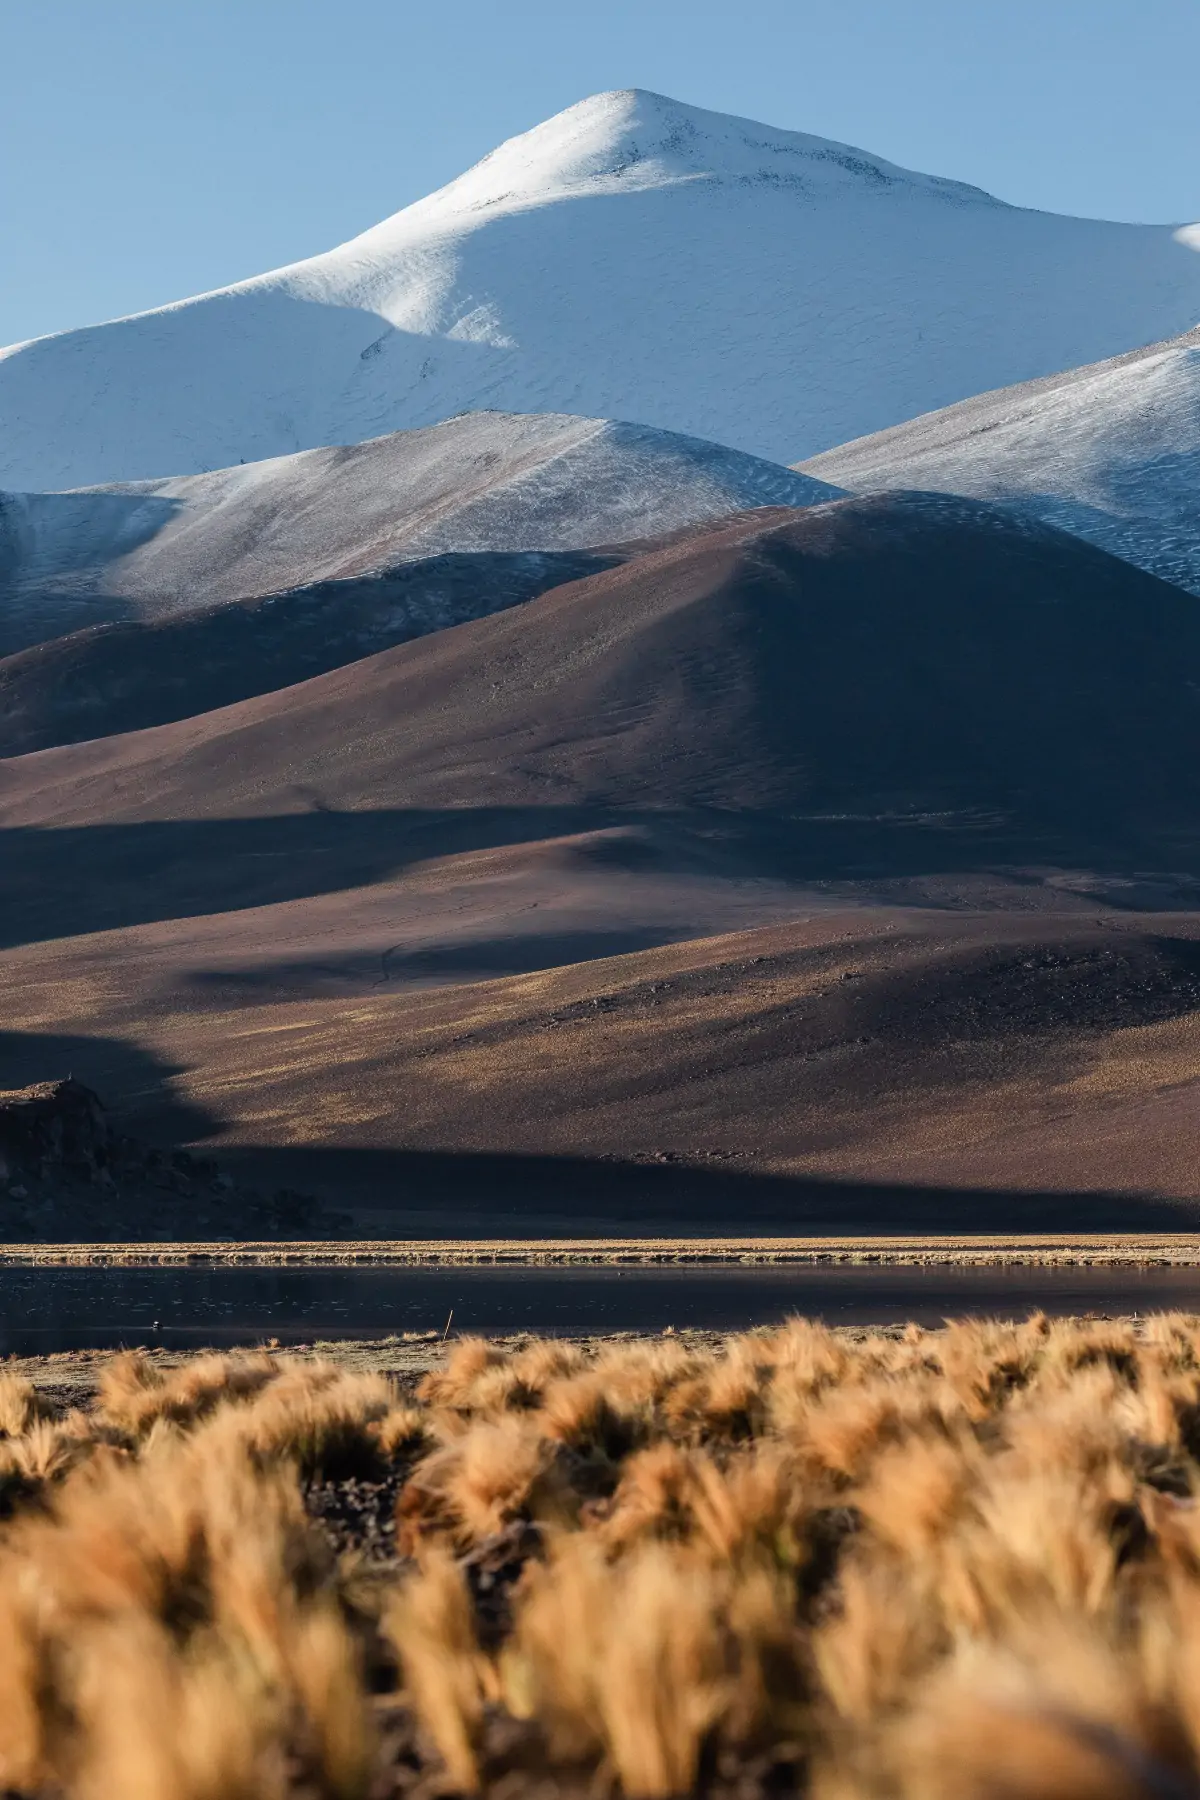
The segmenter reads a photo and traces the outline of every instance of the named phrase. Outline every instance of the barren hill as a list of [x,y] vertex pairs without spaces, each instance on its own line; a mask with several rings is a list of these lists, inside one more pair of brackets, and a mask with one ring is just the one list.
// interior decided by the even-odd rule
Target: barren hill
[[323,449],[199,476],[54,493],[0,495],[0,755],[11,755],[182,719],[286,686],[423,634],[503,609],[618,560],[613,547],[766,505],[802,506],[836,496],[838,490],[772,463],[695,439],[607,420],[480,413],[343,449]]
[[839,491],[784,467],[704,441],[607,419],[479,412],[352,446],[324,448],[190,476],[112,484],[73,491],[0,495],[0,651],[7,653],[78,628],[114,622],[156,620],[204,613],[229,603],[366,578],[452,555],[522,556],[587,550],[676,530],[761,504],[798,506],[835,497]]
[[174,725],[17,759],[0,766],[0,804],[7,824],[88,825],[393,810],[463,816],[465,809],[647,809],[718,815],[735,837],[767,824],[782,850],[810,825],[906,821],[943,841],[988,831],[1020,838],[1045,830],[1117,845],[1191,829],[1200,788],[1195,766],[1200,622],[1191,598],[1070,537],[976,502],[920,494],[846,500],[803,511],[757,511],[677,538],[600,574],[555,589],[521,608],[437,633],[287,689]]
[[687,532],[529,602],[194,719],[0,761],[0,1086],[76,1075],[114,1105],[123,1130],[227,1153],[255,1186],[317,1192],[369,1232],[714,1227],[917,1229],[1157,1228],[1196,1216],[1200,849],[1197,759],[1200,623],[1193,598],[1068,536],[975,501],[902,494],[756,512]]

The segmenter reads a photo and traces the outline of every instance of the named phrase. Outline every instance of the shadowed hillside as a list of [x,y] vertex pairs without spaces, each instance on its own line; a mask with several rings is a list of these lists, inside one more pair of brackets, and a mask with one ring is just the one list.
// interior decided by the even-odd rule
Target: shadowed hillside
[[792,825],[839,815],[874,821],[916,816],[944,840],[988,828],[1016,846],[1040,834],[1152,854],[1191,834],[1200,795],[1196,758],[1200,623],[1192,598],[1058,532],[1023,525],[988,506],[933,495],[840,501],[803,512],[747,513],[716,529],[689,534],[603,574],[559,588],[520,609],[437,634],[288,689],[181,724],[8,762],[0,775],[4,823],[57,825],[289,812],[299,803],[335,809],[560,805],[692,809],[721,813],[736,835],[767,826],[785,851]]
[[[1127,1196],[1195,1198],[1197,761],[1200,624],[1192,598],[1070,538],[978,503],[905,494],[745,515],[644,550],[510,611],[449,629],[288,688],[174,724],[0,763],[0,921],[10,1030],[145,1046],[177,1072],[171,1091],[206,1118],[206,1141],[256,1165],[255,1175],[360,1206],[362,1230],[527,1210],[566,1229],[585,1204],[597,1229],[645,1195],[664,1223],[748,1208],[762,1221],[875,1210],[874,1183],[892,1230],[923,1190],[945,1189],[930,1213],[967,1225],[967,1193],[989,1191],[989,1228],[1002,1228],[1006,1190],[1026,1227],[1041,1193],[1092,1193],[1110,1224]],[[159,1102],[105,1079],[106,1050],[77,1068],[152,1136]]]

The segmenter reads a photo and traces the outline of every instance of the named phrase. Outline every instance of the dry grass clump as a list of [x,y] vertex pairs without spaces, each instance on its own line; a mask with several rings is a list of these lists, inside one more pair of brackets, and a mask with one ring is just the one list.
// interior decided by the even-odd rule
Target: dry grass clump
[[[464,1339],[412,1398],[386,1380],[291,1356],[201,1357],[166,1375],[144,1357],[113,1360],[93,1411],[56,1416],[27,1383],[0,1373],[0,1791],[34,1800],[384,1799],[393,1793],[651,1799],[809,1791],[820,1800],[1173,1800],[1200,1792],[1200,1320],[1172,1314],[1143,1322],[973,1322],[853,1340],[799,1320],[703,1353],[678,1340],[583,1351],[545,1342],[514,1352]],[[363,1507],[382,1521],[388,1555],[369,1554]]]
[[347,1798],[362,1791],[370,1755],[369,1711],[363,1691],[359,1651],[342,1611],[333,1559],[310,1527],[296,1480],[255,1466],[231,1432],[201,1429],[189,1438],[151,1441],[142,1456],[97,1454],[40,1504],[14,1517],[0,1543],[0,1779],[7,1791],[143,1796],[287,1793],[287,1761],[302,1770],[311,1790]]

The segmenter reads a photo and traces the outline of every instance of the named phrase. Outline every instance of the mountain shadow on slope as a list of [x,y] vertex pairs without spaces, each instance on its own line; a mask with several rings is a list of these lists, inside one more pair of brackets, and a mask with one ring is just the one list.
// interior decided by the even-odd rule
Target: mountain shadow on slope
[[85,628],[0,658],[0,758],[173,722],[292,685],[415,637],[522,603],[550,588],[611,566],[615,557],[600,552],[447,553],[372,576],[321,583],[200,613],[106,623]]
[[[899,856],[906,872],[1028,862],[1182,871],[1195,865],[1200,835],[1200,621],[1194,598],[1050,527],[1030,526],[985,503],[934,495],[883,495],[807,509],[762,509],[692,533],[529,602],[188,722],[7,761],[0,773],[0,825],[127,828],[152,819],[190,825],[293,815],[299,804],[367,826],[370,814],[443,819],[446,847],[460,848],[472,818],[522,814],[521,841],[554,831],[555,817],[668,817],[677,831],[698,820],[710,846],[721,838],[741,867],[832,877],[854,869],[817,867],[815,845],[865,833],[876,878]],[[433,831],[422,853],[442,853]]]
[[303,1185],[328,1206],[347,1207],[372,1236],[441,1239],[456,1235],[514,1239],[561,1236],[698,1238],[761,1234],[765,1236],[929,1235],[1195,1231],[1200,1224],[1200,1202],[1120,1191],[1042,1190],[764,1173],[756,1170],[699,1168],[683,1159],[656,1165],[603,1157],[306,1145],[232,1147],[222,1155],[239,1180],[262,1190],[276,1183]]
[[629,808],[722,819],[741,840],[769,839],[777,852],[825,822],[914,823],[930,839],[926,867],[962,866],[961,843],[986,845],[987,856],[1126,855],[1138,866],[1188,867],[1200,814],[1200,618],[1192,597],[1054,529],[1024,523],[987,504],[923,494],[850,499],[802,511],[760,510],[678,539],[511,610],[389,650],[297,686],[177,725],[7,763],[3,822],[59,825],[289,813],[299,792],[338,812],[383,809],[590,808],[611,817]]

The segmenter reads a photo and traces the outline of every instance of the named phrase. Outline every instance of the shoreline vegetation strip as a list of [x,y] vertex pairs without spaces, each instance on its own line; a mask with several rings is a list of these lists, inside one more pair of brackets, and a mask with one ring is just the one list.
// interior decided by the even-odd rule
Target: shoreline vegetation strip
[[1200,1233],[1173,1234],[1013,1235],[900,1238],[795,1238],[462,1240],[260,1241],[22,1244],[0,1245],[0,1267],[36,1266],[365,1266],[438,1267],[769,1266],[839,1264],[915,1266],[1200,1266]]

